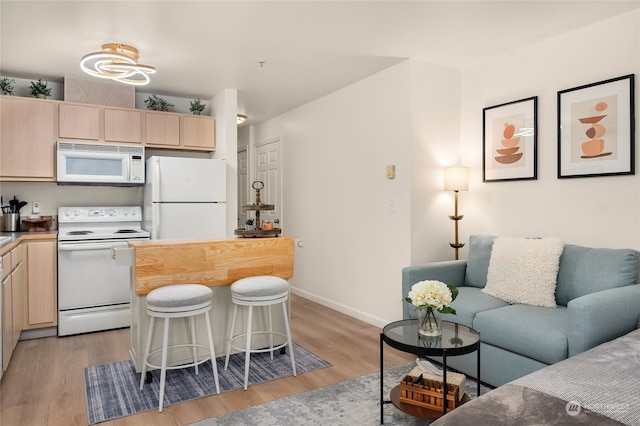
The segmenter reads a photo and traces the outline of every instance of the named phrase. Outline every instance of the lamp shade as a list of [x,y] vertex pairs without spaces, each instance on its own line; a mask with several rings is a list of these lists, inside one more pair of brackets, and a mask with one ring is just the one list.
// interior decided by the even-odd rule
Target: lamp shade
[[453,191],[468,191],[469,171],[468,167],[445,167],[444,182],[444,190]]

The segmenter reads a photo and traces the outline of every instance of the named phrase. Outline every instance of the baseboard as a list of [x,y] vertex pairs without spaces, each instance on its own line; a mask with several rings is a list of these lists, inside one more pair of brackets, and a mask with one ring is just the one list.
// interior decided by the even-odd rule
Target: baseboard
[[290,289],[293,294],[303,297],[319,304],[327,307],[375,326],[382,328],[391,322],[368,314],[361,311],[325,298],[298,288],[291,286]]
[[21,331],[19,340],[28,340],[46,337],[57,336],[57,327],[48,327],[46,328],[33,329],[25,330]]

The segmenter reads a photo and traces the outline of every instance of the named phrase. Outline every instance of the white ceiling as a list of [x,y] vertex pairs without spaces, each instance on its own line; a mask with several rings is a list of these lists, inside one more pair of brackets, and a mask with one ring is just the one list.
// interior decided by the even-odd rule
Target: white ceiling
[[412,1],[171,1],[0,1],[0,74],[25,78],[41,78],[61,82],[64,76],[88,78],[79,68],[79,60],[85,54],[100,50],[102,44],[111,42],[129,44],[139,49],[141,63],[155,66],[157,71],[150,84],[138,90],[169,96],[209,99],[225,88],[238,88],[239,112],[249,116],[249,123],[259,123],[366,77],[409,57],[456,67],[463,67],[493,55],[638,8],[640,0],[608,1]]

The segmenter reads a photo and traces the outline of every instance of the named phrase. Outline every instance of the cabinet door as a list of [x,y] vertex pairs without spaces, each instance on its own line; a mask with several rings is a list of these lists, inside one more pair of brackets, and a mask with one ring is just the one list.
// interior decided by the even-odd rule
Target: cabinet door
[[180,115],[164,112],[145,112],[145,126],[146,134],[145,145],[155,145],[163,147],[179,147],[180,143]]
[[2,370],[5,371],[8,365],[13,349],[13,340],[12,323],[13,319],[12,308],[12,290],[11,277],[10,275],[2,281],[2,295],[3,307],[2,330]]
[[215,150],[215,119],[211,117],[193,116],[182,116],[182,146],[186,148],[194,148],[194,149],[210,151]]
[[24,309],[26,288],[25,287],[25,277],[23,264],[21,262],[12,274],[12,349],[15,347],[20,337],[21,332],[24,327]]
[[6,180],[28,180],[55,181],[54,168],[55,145],[57,132],[57,122],[56,103],[52,101],[4,96],[0,96],[0,153],[0,177]]
[[91,140],[100,140],[100,107],[66,104],[59,104],[59,137],[64,138]]
[[134,110],[105,108],[104,113],[104,129],[105,141],[113,142],[142,143],[142,112]]
[[56,321],[56,312],[57,308],[56,293],[55,260],[56,258],[55,241],[39,241],[37,242],[29,242],[27,248],[27,276],[28,326],[48,326],[53,325]]

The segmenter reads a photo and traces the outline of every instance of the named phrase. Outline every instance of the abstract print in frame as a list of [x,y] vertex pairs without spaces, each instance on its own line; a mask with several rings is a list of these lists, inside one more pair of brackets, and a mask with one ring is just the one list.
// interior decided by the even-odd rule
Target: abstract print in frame
[[623,76],[558,92],[558,178],[567,178],[634,174],[634,74]]
[[489,107],[483,108],[483,182],[514,180],[537,180],[537,96]]

